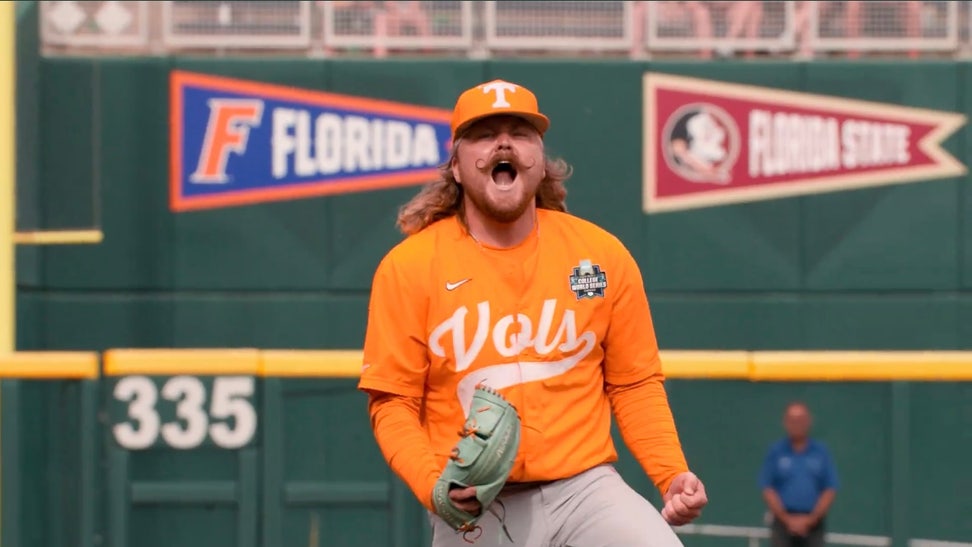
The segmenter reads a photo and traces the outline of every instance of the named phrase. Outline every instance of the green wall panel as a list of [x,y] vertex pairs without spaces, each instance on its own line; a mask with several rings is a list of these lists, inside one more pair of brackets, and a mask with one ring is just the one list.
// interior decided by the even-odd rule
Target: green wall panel
[[648,292],[656,331],[661,348],[731,349],[767,350],[778,349],[972,349],[972,307],[968,300],[947,294],[931,296],[857,293],[853,294],[827,293],[797,297],[789,295],[751,295],[733,294],[709,296],[688,294],[684,295]]
[[964,290],[972,289],[972,224],[969,220],[972,216],[972,191],[970,191],[966,183],[959,186],[957,203],[959,208],[958,216],[960,229],[959,244],[960,261],[959,266],[961,274],[960,280],[961,288]]
[[956,497],[952,503],[936,506],[922,501],[951,493],[968,492],[972,489],[972,474],[961,471],[968,463],[972,442],[972,383],[945,383],[941,384],[915,384],[910,387],[912,397],[910,401],[911,441],[908,445],[911,482],[908,509],[913,518],[911,524],[912,537],[933,538],[968,542],[972,537],[972,496],[963,494]]
[[[85,61],[50,59],[44,59],[40,66],[41,85],[36,92],[40,94],[40,143],[38,159],[41,171],[39,194],[42,204],[40,225],[47,229],[74,229],[91,227],[93,221],[92,192],[98,178],[98,126],[101,120],[99,112],[91,107],[99,98],[99,77],[93,64]],[[70,89],[72,93],[64,93],[64,89]]]
[[4,380],[2,386],[3,461],[5,470],[16,469],[16,474],[5,471],[2,485],[4,502],[2,506],[3,522],[2,537],[4,543],[22,542],[29,545],[53,545],[55,540],[45,517],[55,501],[61,498],[61,491],[56,482],[47,488],[37,488],[30,485],[44,484],[52,465],[53,432],[49,431],[53,409],[58,408],[57,387],[47,383],[30,381]]
[[972,349],[972,338],[959,338],[956,328],[958,321],[958,303],[953,295],[924,295],[864,294],[858,295],[822,295],[816,298],[807,298],[801,314],[806,332],[804,347],[814,349],[879,349],[906,350],[929,349]]
[[323,211],[320,202],[306,201],[291,203],[278,203],[218,210],[182,213],[176,216],[176,265],[174,275],[179,289],[189,290],[257,291],[262,290],[317,290],[327,287],[327,266],[330,260]]
[[228,295],[206,295],[181,297],[174,302],[174,344],[184,347],[206,347],[312,348],[359,348],[363,345],[367,308],[366,297],[357,295],[297,294],[251,295],[243,299]]
[[23,349],[61,349],[102,350],[114,347],[244,347],[312,349],[322,347],[359,349],[363,343],[367,304],[366,297],[360,295],[283,293],[235,297],[230,294],[211,293],[174,296],[126,294],[100,295],[61,293],[23,293],[19,299],[20,331],[19,339]]
[[26,289],[39,287],[43,286],[43,249],[37,246],[17,245],[15,251],[16,282],[18,286]]
[[101,350],[117,346],[136,347],[167,347],[173,344],[173,309],[171,297],[158,295],[59,293],[29,292],[21,294],[19,301],[20,327],[33,343],[28,349],[85,350]]
[[46,347],[43,330],[44,324],[45,310],[33,293],[28,293],[23,289],[18,289],[15,301],[15,311],[17,318],[15,329],[15,337],[16,349],[21,350],[37,349]]
[[487,69],[488,63],[449,59],[427,59],[423,60],[393,61],[377,61],[335,60],[329,61],[328,69],[330,90],[334,92],[447,109],[451,110],[460,92],[465,89],[482,82],[484,77],[488,77]]
[[423,510],[400,481],[390,472],[377,447],[370,429],[365,396],[355,389],[356,380],[291,380],[267,379],[264,415],[267,425],[266,448],[264,460],[264,487],[263,532],[265,545],[332,545],[339,546],[376,545],[416,545]]
[[648,292],[658,343],[661,348],[732,349],[778,349],[802,347],[804,343],[800,299],[792,296],[770,296],[751,294],[706,295],[654,293]]
[[[958,186],[956,204],[958,210],[960,243],[959,247],[961,279],[961,288],[966,289],[972,289],[972,224],[969,220],[972,216],[972,194],[968,187],[969,177],[965,176]],[[962,111],[968,117],[972,118],[972,97],[966,90],[972,89],[972,67],[965,63],[961,63],[957,68],[960,78],[959,82],[962,87]],[[970,163],[967,158],[972,158],[972,140],[969,136],[970,129],[967,125],[963,130],[961,136],[961,157],[966,165]]]
[[97,467],[97,384],[93,382],[3,379],[2,384],[3,460],[4,464],[2,488],[3,502],[2,542],[11,545],[63,547],[73,546],[92,547],[102,502],[96,495]]
[[[16,217],[15,222],[17,231],[43,228],[43,203],[38,160],[41,143],[41,132],[36,130],[40,125],[40,110],[41,98],[38,91],[41,87],[40,71],[39,34],[40,27],[37,8],[20,12],[16,37],[16,126],[15,130],[16,148]],[[17,283],[22,286],[37,286],[43,284],[42,275],[41,254],[38,248],[19,246],[15,254]]]
[[325,206],[328,213],[326,222],[320,230],[327,236],[326,247],[330,259],[324,266],[323,275],[331,289],[344,291],[369,291],[373,278],[373,274],[381,258],[404,237],[396,226],[398,210],[418,192],[418,187],[410,187],[391,190],[334,196],[328,199]]
[[[159,289],[172,287],[172,217],[167,213],[168,149],[168,83],[164,67],[159,60],[104,61],[94,62],[79,59],[61,61],[45,60],[44,89],[54,93],[43,111],[45,143],[41,160],[45,185],[66,184],[83,190],[98,187],[97,201],[100,217],[99,224],[80,227],[101,227],[105,234],[104,242],[98,245],[54,246],[44,249],[44,283],[46,287],[78,289]],[[89,210],[90,198],[57,190],[57,197],[44,202],[51,208]],[[66,94],[58,91],[65,88],[76,89],[76,93]],[[94,111],[100,114],[97,123],[89,118]],[[50,215],[61,215],[55,210],[48,210]]]
[[16,198],[16,225],[18,230],[38,229],[42,227],[42,201],[39,180],[37,159],[41,142],[41,133],[35,129],[40,125],[40,110],[41,98],[37,92],[40,88],[40,47],[38,9],[33,9],[24,14],[18,22],[16,36],[16,81],[15,85],[16,115],[15,137],[16,141],[16,175],[17,179]]
[[[808,287],[816,289],[954,289],[958,280],[956,181],[946,180],[809,197],[805,198],[805,245]],[[806,72],[806,91],[816,93],[954,112],[963,110],[955,63],[931,62],[903,64],[899,62],[865,62],[861,63],[808,63],[803,65]],[[944,148],[954,154],[961,154],[960,138],[951,138]],[[860,85],[864,74],[868,85]]]
[[892,188],[853,191],[834,195],[809,198],[805,213],[806,224],[804,248],[808,288],[828,290],[861,289],[865,290],[954,289],[958,284],[958,232],[959,222],[955,207],[956,183],[946,181]]
[[307,546],[314,545],[341,547],[358,547],[364,545],[388,546],[392,545],[387,528],[387,510],[379,507],[345,507],[339,506],[315,509],[301,506],[295,508],[287,514],[284,520],[285,531],[281,545]]
[[[282,415],[283,454],[281,463],[286,481],[321,481],[325,482],[386,480],[390,476],[370,429],[365,395],[356,389],[356,380],[284,380],[281,387],[283,400]],[[321,416],[342,416],[341,420],[320,420]],[[321,421],[316,429],[308,429],[305,425]]]
[[662,290],[704,292],[758,290],[795,290],[800,288],[799,220],[794,200],[786,200],[779,203],[756,203],[741,207],[722,207],[688,213],[684,215],[662,214],[649,219],[647,255],[644,259],[646,283],[649,287]]
[[132,535],[128,536],[129,545],[141,547],[167,547],[172,545],[226,547],[238,547],[240,538],[234,533],[236,517],[232,509],[224,507],[161,507],[146,506],[133,509],[131,518]]
[[959,297],[957,304],[958,308],[957,314],[958,330],[958,339],[962,342],[961,346],[964,350],[972,346],[972,296],[967,295],[963,295]]

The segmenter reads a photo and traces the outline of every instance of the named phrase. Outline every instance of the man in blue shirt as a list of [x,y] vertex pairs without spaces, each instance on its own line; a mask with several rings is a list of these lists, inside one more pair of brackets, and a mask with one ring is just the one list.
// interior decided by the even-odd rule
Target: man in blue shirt
[[803,402],[793,402],[786,407],[783,422],[787,437],[773,444],[766,455],[759,478],[759,484],[765,501],[773,517],[771,528],[771,547],[824,547],[825,519],[834,499],[838,485],[837,471],[828,450],[824,445],[809,436],[812,420],[808,407]]

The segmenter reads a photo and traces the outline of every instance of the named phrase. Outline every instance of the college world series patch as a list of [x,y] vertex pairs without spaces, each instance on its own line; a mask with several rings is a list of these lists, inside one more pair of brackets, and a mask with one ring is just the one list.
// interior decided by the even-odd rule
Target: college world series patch
[[607,284],[606,273],[602,271],[598,265],[594,264],[589,260],[581,260],[579,265],[573,268],[572,273],[569,277],[570,288],[575,294],[578,300],[585,298],[604,297],[605,289]]

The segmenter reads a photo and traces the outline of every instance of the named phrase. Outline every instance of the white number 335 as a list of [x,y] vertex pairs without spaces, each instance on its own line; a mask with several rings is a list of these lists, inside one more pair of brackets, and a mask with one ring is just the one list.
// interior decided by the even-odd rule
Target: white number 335
[[[256,430],[257,416],[250,399],[254,391],[254,377],[219,377],[214,379],[209,413],[205,411],[206,391],[201,379],[191,376],[175,376],[165,382],[159,392],[151,378],[143,376],[129,376],[122,379],[115,385],[114,398],[128,404],[128,421],[113,426],[114,437],[119,445],[130,450],[146,449],[154,445],[160,435],[166,444],[177,449],[192,449],[201,445],[208,435],[214,444],[225,449],[237,449],[251,442]],[[175,403],[176,421],[162,424],[156,406],[159,394],[166,400]],[[233,428],[225,421],[233,417]]]

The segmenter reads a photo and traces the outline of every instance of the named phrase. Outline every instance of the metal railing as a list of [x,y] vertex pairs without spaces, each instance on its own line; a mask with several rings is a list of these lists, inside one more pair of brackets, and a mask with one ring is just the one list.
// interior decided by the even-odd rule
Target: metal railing
[[807,17],[809,49],[815,51],[834,51],[857,52],[862,51],[955,51],[959,46],[960,2],[934,1],[904,1],[875,3],[858,1],[804,3]]
[[886,55],[892,54],[960,56],[972,52],[972,1],[905,0],[894,2],[839,1],[787,1],[679,2],[657,1],[415,1],[393,2],[349,1],[40,1],[40,29],[45,54],[106,53],[123,49],[125,53],[166,54],[189,49],[227,54],[233,51],[337,56],[363,53],[380,57],[402,53],[465,56],[515,55],[525,52],[542,55],[629,56],[635,58],[672,55],[706,57],[744,55],[787,57]]
[[562,50],[629,51],[635,43],[634,33],[634,2],[600,0],[563,2],[507,1],[484,1],[484,39],[487,50],[531,50],[554,51]]
[[674,51],[695,51],[703,57],[712,57],[714,50],[726,56],[734,52],[759,50],[777,53],[795,50],[796,2],[768,2],[746,1],[722,2],[661,2],[647,2],[647,29],[645,47],[653,52]]
[[311,43],[312,6],[308,2],[292,1],[259,1],[237,2],[215,1],[161,1],[161,19],[162,41],[167,49],[202,48],[279,49],[285,50],[309,48]]
[[149,42],[149,27],[151,23],[148,3],[135,1],[117,2],[42,1],[40,5],[40,31],[43,44],[48,45],[81,48],[91,47],[109,49],[121,47],[138,49],[147,47]]
[[320,7],[322,16],[323,42],[328,49],[336,50],[356,48],[370,48],[379,56],[384,56],[390,50],[426,51],[431,50],[461,50],[470,48],[473,43],[473,3],[468,1],[404,2],[382,2],[326,1],[317,3]]

